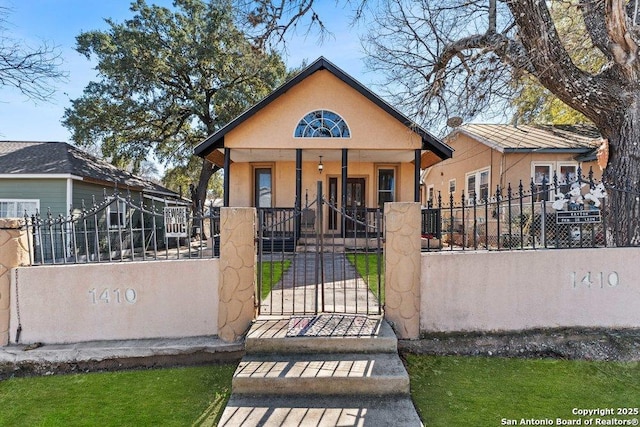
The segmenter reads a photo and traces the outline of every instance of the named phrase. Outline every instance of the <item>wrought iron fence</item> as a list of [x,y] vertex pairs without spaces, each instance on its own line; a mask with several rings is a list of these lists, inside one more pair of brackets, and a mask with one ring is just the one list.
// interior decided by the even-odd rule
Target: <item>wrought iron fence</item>
[[615,188],[594,180],[592,171],[584,178],[579,169],[576,176],[553,176],[550,182],[545,179],[539,183],[532,181],[526,185],[521,182],[516,186],[497,187],[492,194],[487,193],[481,198],[474,194],[467,195],[463,192],[457,200],[452,193],[445,197],[440,194],[422,210],[422,227],[423,249],[466,250],[470,249],[501,250],[523,250],[545,248],[587,248],[611,246],[639,246],[640,242],[632,230],[640,224],[640,191],[631,187]]
[[139,200],[134,200],[130,192],[123,193],[116,189],[110,196],[105,191],[99,203],[94,196],[89,207],[83,201],[80,207],[70,209],[69,214],[54,214],[49,210],[44,214],[24,215],[28,236],[31,265],[135,261],[170,259],[215,257],[219,255],[219,243],[220,221],[219,208],[198,209],[194,216],[189,204],[168,199],[146,198],[140,195]]
[[[306,198],[304,208],[257,208],[258,227],[257,252],[257,277],[260,314],[272,315],[313,314],[324,312],[359,314],[380,314],[383,306],[384,290],[384,271],[382,253],[382,212],[378,209],[339,209],[332,203],[318,196],[312,203]],[[329,229],[342,223],[344,232],[325,234],[325,217],[328,213]],[[316,194],[322,195],[322,189],[320,185]]]

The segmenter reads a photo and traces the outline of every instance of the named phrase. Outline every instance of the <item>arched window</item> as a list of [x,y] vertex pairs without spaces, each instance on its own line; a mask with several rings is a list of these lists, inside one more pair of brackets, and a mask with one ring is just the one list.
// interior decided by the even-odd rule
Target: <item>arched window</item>
[[318,110],[307,114],[299,122],[295,130],[295,137],[346,138],[350,138],[350,131],[346,122],[337,114],[331,111],[325,110]]

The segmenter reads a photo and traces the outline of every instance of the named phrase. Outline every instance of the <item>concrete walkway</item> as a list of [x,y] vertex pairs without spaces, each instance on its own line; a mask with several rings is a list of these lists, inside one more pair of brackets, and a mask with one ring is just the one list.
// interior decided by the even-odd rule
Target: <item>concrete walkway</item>
[[[263,261],[279,262],[290,261],[291,264],[279,283],[274,285],[270,295],[261,302],[261,313],[269,315],[284,315],[288,314],[326,312],[365,314],[380,314],[380,305],[376,297],[366,283],[343,253],[298,252],[294,254],[288,254],[285,258],[277,256],[267,257]],[[315,268],[322,263],[322,270]],[[322,287],[319,283],[325,283]]]

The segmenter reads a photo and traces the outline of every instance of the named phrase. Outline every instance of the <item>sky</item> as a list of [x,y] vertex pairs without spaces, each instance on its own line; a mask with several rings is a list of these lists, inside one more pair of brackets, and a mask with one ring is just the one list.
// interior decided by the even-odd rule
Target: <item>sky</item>
[[[62,69],[69,73],[67,81],[56,84],[57,90],[50,102],[35,102],[26,98],[13,88],[0,87],[0,140],[29,141],[57,141],[70,142],[70,132],[60,123],[65,109],[70,106],[70,100],[79,98],[86,85],[96,78],[92,62],[75,51],[75,37],[84,31],[109,29],[104,18],[110,18],[119,23],[131,17],[130,0],[0,0],[0,6],[11,9],[7,18],[7,36],[31,46],[41,45],[43,41],[58,46],[63,60]],[[337,6],[333,0],[322,0],[320,14],[331,34],[320,42],[317,32],[305,36],[303,31],[288,36],[284,60],[290,68],[297,67],[305,60],[309,63],[323,56],[371,89],[372,77],[370,73],[366,73],[359,36],[362,31],[361,26],[351,26],[350,10]],[[172,0],[147,0],[148,3],[171,7]]]

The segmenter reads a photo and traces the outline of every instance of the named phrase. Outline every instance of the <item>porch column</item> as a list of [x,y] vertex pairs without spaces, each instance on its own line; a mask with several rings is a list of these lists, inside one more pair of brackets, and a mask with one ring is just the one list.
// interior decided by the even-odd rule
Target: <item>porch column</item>
[[[296,149],[296,171],[295,206],[296,212],[300,212],[301,208],[302,177],[302,149]],[[298,236],[300,236],[301,228],[300,215],[295,215],[295,229]]]
[[[347,208],[346,204],[347,202],[347,190],[348,168],[348,149],[344,148],[343,147],[342,152],[341,186],[341,207],[346,210]],[[341,225],[341,232],[343,237],[345,237],[346,222],[346,218],[344,215],[340,215],[342,224]]]
[[23,226],[24,221],[20,219],[0,219],[0,346],[5,346],[9,344],[10,339],[9,328],[11,309],[10,299],[11,279],[13,274],[12,269],[22,265],[29,265],[30,261],[27,230]]
[[230,156],[231,148],[224,148],[224,170],[223,185],[224,189],[223,204],[224,207],[229,207],[230,185]]
[[414,202],[420,202],[420,186],[421,156],[421,152],[420,148],[415,150],[414,180],[415,185],[414,192]]

